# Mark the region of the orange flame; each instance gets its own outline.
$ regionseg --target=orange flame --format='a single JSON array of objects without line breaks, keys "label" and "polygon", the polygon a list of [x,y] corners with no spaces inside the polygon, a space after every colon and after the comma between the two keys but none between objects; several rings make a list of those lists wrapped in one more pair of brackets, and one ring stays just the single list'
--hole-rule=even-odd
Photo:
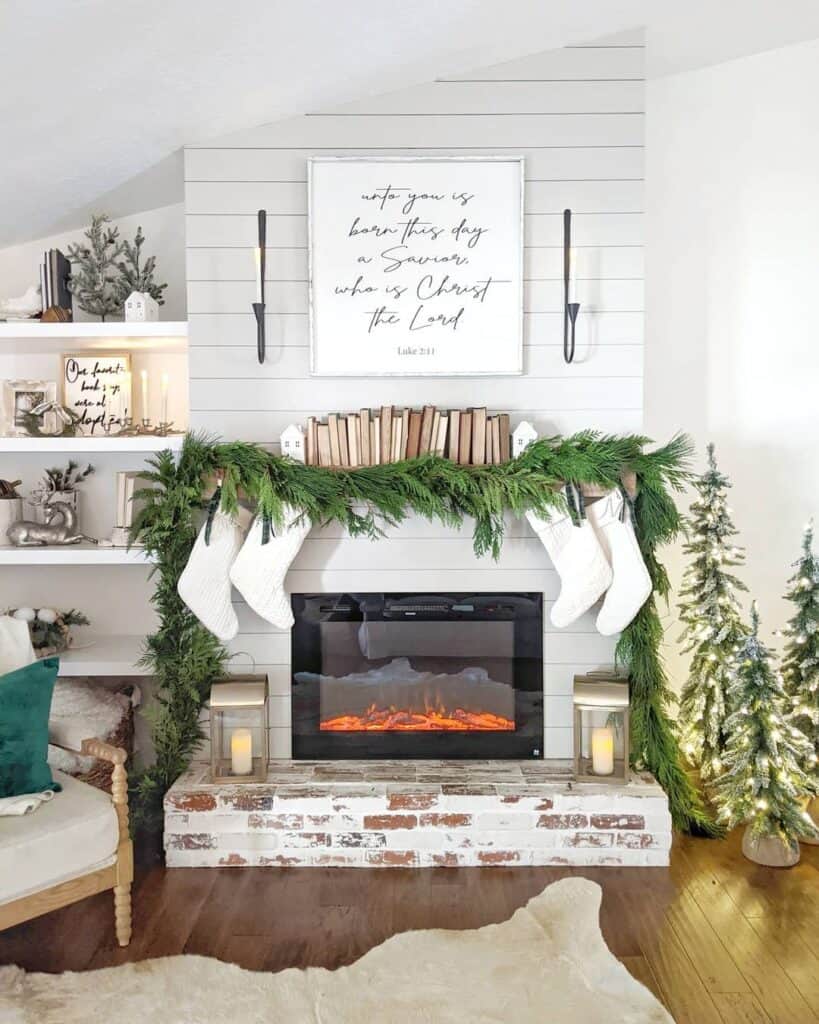
[{"label": "orange flame", "polygon": [[484,711],[475,712],[457,708],[450,712],[443,708],[428,708],[423,712],[394,708],[384,709],[371,705],[363,715],[342,715],[322,721],[319,727],[320,731],[352,732],[365,731],[383,732],[388,731],[514,731],[516,723],[508,718]]}]

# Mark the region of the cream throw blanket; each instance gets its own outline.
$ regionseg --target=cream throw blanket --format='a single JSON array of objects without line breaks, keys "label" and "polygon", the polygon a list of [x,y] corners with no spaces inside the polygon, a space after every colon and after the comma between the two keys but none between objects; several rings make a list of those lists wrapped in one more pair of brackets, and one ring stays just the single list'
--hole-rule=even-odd
[{"label": "cream throw blanket", "polygon": [[579,877],[556,881],[505,922],[469,931],[414,931],[392,937],[349,966],[331,972],[320,968],[290,969],[274,974],[251,972],[210,958],[178,956],[83,973],[27,975],[17,967],[0,968],[0,1022],[15,1024],[209,1024],[475,1024],[673,1024],[671,1017],[608,951],[597,923],[602,890],[594,883]]}]

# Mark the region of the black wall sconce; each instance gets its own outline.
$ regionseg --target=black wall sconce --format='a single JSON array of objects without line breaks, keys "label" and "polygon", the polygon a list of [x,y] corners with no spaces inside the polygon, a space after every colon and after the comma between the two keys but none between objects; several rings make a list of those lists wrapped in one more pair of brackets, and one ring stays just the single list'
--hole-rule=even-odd
[{"label": "black wall sconce", "polygon": [[563,217],[564,234],[563,257],[564,300],[563,343],[564,361],[572,364],[575,352],[575,333],[576,321],[580,307],[579,302],[575,301],[576,295],[570,295],[570,282],[572,278],[576,278],[572,265],[571,228],[572,211],[564,208]]},{"label": "black wall sconce", "polygon": [[258,243],[255,254],[256,262],[256,300],[252,305],[257,327],[257,349],[258,361],[261,365],[265,359],[266,340],[265,335],[265,266],[266,244],[266,210],[260,209],[257,214],[258,226]]}]

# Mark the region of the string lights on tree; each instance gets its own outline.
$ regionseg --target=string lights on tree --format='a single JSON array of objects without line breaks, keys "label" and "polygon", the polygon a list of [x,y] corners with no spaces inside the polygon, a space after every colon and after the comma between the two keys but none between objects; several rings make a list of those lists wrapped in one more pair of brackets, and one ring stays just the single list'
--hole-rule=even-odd
[{"label": "string lights on tree", "polygon": [[730,827],[743,823],[748,825],[743,842],[743,853],[756,862],[788,866],[799,861],[799,836],[815,834],[816,830],[803,805],[811,790],[812,780],[802,767],[811,748],[806,736],[788,720],[789,703],[781,674],[775,670],[773,653],[759,640],[759,616],[755,602],[751,612],[751,632],[741,644],[737,657],[737,668],[728,694],[734,708],[724,724],[729,739],[723,753],[724,773],[713,782],[719,818]]},{"label": "string lights on tree", "polygon": [[810,746],[803,767],[812,778],[814,793],[819,789],[819,771],[816,766],[819,755],[819,561],[813,551],[813,523],[809,522],[805,527],[802,543],[802,554],[795,564],[795,572],[788,582],[786,597],[796,608],[784,633],[786,640],[783,654],[782,673],[786,689],[791,702],[791,722],[804,733]]},{"label": "string lights on tree", "polygon": [[702,778],[708,782],[722,773],[722,757],[727,741],[725,722],[730,711],[727,694],[736,665],[737,652],[745,633],[736,593],[748,589],[730,570],[744,563],[744,551],[732,541],[737,534],[726,499],[730,481],[717,467],[712,443],[708,447],[708,470],[694,482],[700,498],[692,504],[684,552],[691,560],[685,573],[681,590],[680,617],[686,628],[680,639],[685,641],[685,653],[693,653],[688,678],[681,695],[679,724],[683,749],[688,759],[699,768]]}]

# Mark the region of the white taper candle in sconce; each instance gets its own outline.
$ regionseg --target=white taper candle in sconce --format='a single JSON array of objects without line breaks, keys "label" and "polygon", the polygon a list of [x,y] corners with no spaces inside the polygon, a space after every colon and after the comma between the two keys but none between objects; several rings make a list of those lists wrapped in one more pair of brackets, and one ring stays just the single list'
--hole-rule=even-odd
[{"label": "white taper candle in sconce", "polygon": [[250,729],[244,728],[236,728],[231,735],[231,770],[233,775],[249,775],[253,770],[252,745],[252,734]]},{"label": "white taper candle in sconce", "polygon": [[254,254],[256,271],[255,275],[256,283],[256,303],[262,303],[262,282],[261,259],[261,248],[255,247]]},{"label": "white taper candle in sconce", "polygon": [[141,372],[141,394],[142,418],[145,422],[149,419],[148,410],[148,372],[144,368]]},{"label": "white taper candle in sconce", "polygon": [[161,376],[161,418],[160,422],[166,424],[169,422],[168,417],[168,397],[169,377],[167,372],[163,372]]},{"label": "white taper candle in sconce", "polygon": [[569,302],[574,303],[578,301],[577,292],[578,260],[578,255],[576,247],[572,247],[569,252]]},{"label": "white taper candle in sconce", "polygon": [[592,753],[592,770],[595,775],[605,776],[612,775],[614,771],[614,733],[611,727],[605,726],[592,729],[591,741]]}]

